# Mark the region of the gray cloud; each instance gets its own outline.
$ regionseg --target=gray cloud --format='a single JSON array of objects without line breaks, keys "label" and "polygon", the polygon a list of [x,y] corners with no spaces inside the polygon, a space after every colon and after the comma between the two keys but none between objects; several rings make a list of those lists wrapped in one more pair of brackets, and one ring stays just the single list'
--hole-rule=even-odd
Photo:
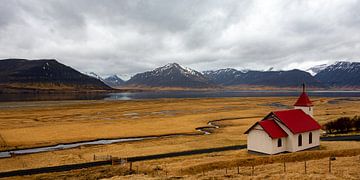
[{"label": "gray cloud", "polygon": [[33,59],[40,58],[54,58],[81,71],[92,71],[102,75],[118,74],[122,75],[140,72],[174,61],[197,70],[215,69],[228,67],[239,68],[265,69],[272,67],[279,69],[305,68],[322,63],[329,63],[344,59],[358,61],[360,49],[360,1],[325,0],[321,1],[246,1],[230,0],[220,1],[212,0],[208,1],[192,0],[154,0],[150,1],[140,0],[109,0],[105,1],[89,0],[67,0],[59,1],[21,0],[17,1],[7,0],[0,0],[0,58],[16,57]]}]

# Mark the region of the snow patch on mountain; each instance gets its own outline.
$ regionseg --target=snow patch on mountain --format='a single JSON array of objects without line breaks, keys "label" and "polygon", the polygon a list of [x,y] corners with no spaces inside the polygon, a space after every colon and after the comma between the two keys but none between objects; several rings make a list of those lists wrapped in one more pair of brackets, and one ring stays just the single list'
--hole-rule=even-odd
[{"label": "snow patch on mountain", "polygon": [[91,77],[95,78],[99,80],[104,81],[104,79],[100,76],[93,72],[84,72],[86,73],[82,73],[84,74]]},{"label": "snow patch on mountain", "polygon": [[125,83],[124,80],[119,77],[117,77],[119,76],[115,74],[115,75],[108,76],[108,77],[104,79],[104,82],[108,85],[112,87],[117,87],[121,86]]},{"label": "snow patch on mountain", "polygon": [[168,72],[168,74],[171,74],[172,72],[172,70],[179,70],[183,75],[187,76],[187,77],[192,75],[195,76],[201,75],[202,74],[190,68],[186,67],[184,67],[176,63],[169,63],[164,66],[157,68],[154,70],[152,72],[157,75],[161,75],[164,72]]},{"label": "snow patch on mountain", "polygon": [[309,73],[313,76],[315,76],[315,75],[329,66],[328,64],[320,64],[322,65],[318,65],[310,68],[306,70],[305,71]]}]

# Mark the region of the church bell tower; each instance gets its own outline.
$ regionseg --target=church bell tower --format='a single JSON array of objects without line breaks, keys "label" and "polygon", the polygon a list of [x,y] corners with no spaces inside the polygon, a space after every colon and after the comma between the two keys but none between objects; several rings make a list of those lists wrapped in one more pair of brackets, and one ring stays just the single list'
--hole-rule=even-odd
[{"label": "church bell tower", "polygon": [[294,105],[294,109],[300,109],[304,111],[304,112],[312,117],[313,117],[313,105],[306,92],[306,88],[304,83],[302,86],[302,92],[298,99]]}]

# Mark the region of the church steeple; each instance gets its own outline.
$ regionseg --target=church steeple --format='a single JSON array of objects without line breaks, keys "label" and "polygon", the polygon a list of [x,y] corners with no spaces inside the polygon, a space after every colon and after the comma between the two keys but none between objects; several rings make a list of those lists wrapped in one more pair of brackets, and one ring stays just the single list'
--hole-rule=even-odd
[{"label": "church steeple", "polygon": [[313,105],[311,101],[306,92],[306,88],[304,82],[302,85],[302,92],[298,99],[294,105],[294,109],[301,109],[307,114],[311,116],[313,116]]},{"label": "church steeple", "polygon": [[294,106],[298,106],[307,107],[313,106],[313,105],[306,92],[305,84],[303,82],[302,87],[302,92],[298,99],[294,105]]}]

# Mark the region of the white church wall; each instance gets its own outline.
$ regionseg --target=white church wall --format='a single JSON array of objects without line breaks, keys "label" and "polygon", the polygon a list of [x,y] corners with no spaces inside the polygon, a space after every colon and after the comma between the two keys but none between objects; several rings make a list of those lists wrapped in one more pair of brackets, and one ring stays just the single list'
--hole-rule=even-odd
[{"label": "white church wall", "polygon": [[[289,135],[286,142],[287,144],[287,151],[292,152],[294,152],[307,149],[321,145],[320,144],[320,130],[317,130],[308,132],[300,133],[302,136],[302,146],[298,146],[298,135],[300,134],[293,134],[286,126],[281,123],[277,121],[274,121]],[[311,144],[309,144],[309,133],[312,132],[312,138],[313,140]]]},{"label": "white church wall", "polygon": [[275,121],[281,128],[282,129],[288,134],[288,137],[286,139],[286,151],[293,152],[294,152],[294,134],[284,125],[280,122],[276,120]]},{"label": "white church wall", "polygon": [[[296,134],[295,135],[293,139],[295,143],[293,143],[293,150],[295,151],[299,151],[311,148],[316,147],[320,145],[320,130],[314,130],[316,131],[305,132],[304,133]],[[302,136],[302,145],[300,146],[298,146],[298,136],[301,134]],[[309,136],[310,132],[312,133],[312,142],[310,145],[309,140]]]},{"label": "white church wall", "polygon": [[272,139],[272,145],[273,149],[272,150],[272,154],[275,154],[287,151],[287,137],[283,137],[282,139],[281,137],[282,145],[281,147],[278,147],[278,139]]},{"label": "white church wall", "polygon": [[269,136],[263,129],[260,125],[256,125],[248,134],[247,139],[247,146],[248,150],[259,152],[267,154],[272,154],[273,148],[273,144],[272,140]]}]

